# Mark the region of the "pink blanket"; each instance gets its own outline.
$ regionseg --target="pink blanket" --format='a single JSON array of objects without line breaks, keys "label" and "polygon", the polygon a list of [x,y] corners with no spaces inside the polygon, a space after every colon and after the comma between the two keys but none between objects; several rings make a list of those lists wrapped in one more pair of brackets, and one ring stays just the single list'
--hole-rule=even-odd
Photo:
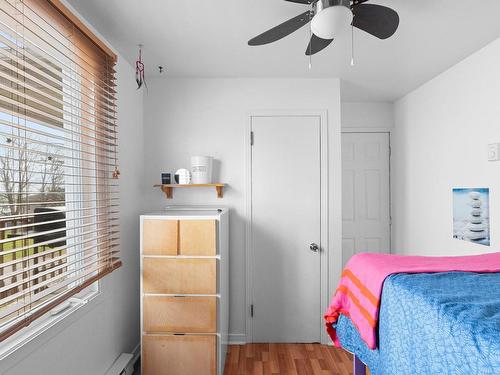
[{"label": "pink blanket", "polygon": [[365,342],[370,349],[375,349],[381,293],[384,280],[391,274],[402,273],[430,273],[454,271],[487,273],[494,272],[500,272],[500,252],[496,253],[473,256],[438,257],[403,256],[384,254],[372,254],[364,253],[353,256],[347,264],[341,275],[341,280],[325,316],[327,330],[335,345],[341,347],[332,324],[337,322],[339,315],[343,314],[349,317]]}]

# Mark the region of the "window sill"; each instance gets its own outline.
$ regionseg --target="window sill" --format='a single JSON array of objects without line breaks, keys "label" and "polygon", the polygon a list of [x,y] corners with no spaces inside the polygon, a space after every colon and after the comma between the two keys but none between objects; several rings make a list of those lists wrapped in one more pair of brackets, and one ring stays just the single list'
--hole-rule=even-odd
[{"label": "window sill", "polygon": [[60,322],[77,311],[82,307],[96,298],[100,294],[98,285],[91,285],[90,287],[71,298],[65,303],[69,304],[65,308],[62,305],[52,310],[37,320],[27,327],[0,343],[0,361],[12,354],[22,347]]}]

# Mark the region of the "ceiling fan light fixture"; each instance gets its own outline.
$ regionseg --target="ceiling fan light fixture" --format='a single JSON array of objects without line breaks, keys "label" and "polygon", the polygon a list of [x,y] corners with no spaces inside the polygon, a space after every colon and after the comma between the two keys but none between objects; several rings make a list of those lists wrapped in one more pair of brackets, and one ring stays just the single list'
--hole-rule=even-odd
[{"label": "ceiling fan light fixture", "polygon": [[346,32],[353,21],[353,14],[350,5],[350,0],[319,0],[317,4],[316,14],[312,20],[311,25],[311,29],[314,34],[320,38],[325,39],[332,39]]}]

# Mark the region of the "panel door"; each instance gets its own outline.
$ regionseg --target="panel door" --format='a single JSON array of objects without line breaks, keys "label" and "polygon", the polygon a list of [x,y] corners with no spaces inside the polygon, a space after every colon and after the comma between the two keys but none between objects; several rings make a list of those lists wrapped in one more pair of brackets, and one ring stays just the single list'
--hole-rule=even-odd
[{"label": "panel door", "polygon": [[386,253],[390,252],[390,162],[389,133],[342,133],[342,186],[343,208],[342,212],[343,228],[343,238],[342,245],[344,265],[355,254],[361,252],[367,252]]}]

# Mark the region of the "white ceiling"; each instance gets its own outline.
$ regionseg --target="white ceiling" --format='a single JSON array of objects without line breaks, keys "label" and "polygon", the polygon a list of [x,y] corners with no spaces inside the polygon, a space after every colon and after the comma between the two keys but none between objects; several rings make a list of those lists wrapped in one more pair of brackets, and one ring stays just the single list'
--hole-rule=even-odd
[{"label": "white ceiling", "polygon": [[136,59],[138,43],[144,44],[144,54],[149,76],[158,75],[157,65],[166,66],[168,77],[338,77],[342,79],[342,96],[344,101],[394,101],[500,36],[500,0],[374,0],[370,3],[389,6],[398,12],[401,20],[399,29],[393,37],[387,40],[379,40],[359,30],[355,34],[356,66],[350,67],[350,40],[337,40],[326,50],[312,57],[312,70],[308,69],[308,58],[304,55],[310,31],[305,27],[286,38],[267,46],[249,47],[247,41],[258,34],[306,10],[307,6],[277,0],[66,0],[87,20],[132,64]]}]

